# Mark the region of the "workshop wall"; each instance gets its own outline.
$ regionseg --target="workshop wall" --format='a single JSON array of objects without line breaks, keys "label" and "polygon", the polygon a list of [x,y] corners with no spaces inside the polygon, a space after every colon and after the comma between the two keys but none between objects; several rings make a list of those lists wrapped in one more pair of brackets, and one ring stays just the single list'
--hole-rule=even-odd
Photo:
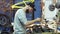
[{"label": "workshop wall", "polygon": [[34,13],[34,18],[36,18],[41,17],[42,13],[41,6],[41,0],[35,0],[35,7],[36,11]]}]

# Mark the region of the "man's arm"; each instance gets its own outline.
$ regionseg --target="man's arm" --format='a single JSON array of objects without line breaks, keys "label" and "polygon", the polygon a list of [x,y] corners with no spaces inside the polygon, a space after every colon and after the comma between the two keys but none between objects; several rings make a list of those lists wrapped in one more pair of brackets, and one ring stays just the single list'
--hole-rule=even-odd
[{"label": "man's arm", "polygon": [[30,21],[28,21],[25,25],[27,26],[33,24],[35,23],[33,22],[40,22],[41,20],[41,18],[37,18],[37,19]]},{"label": "man's arm", "polygon": [[18,14],[19,12],[18,16],[18,20],[19,18],[22,23],[23,24],[27,26],[33,24],[35,22],[39,21],[40,23],[41,19],[42,18],[38,18],[36,19],[31,21],[27,21],[26,15],[25,15],[24,11],[20,10],[17,11],[19,11]]}]

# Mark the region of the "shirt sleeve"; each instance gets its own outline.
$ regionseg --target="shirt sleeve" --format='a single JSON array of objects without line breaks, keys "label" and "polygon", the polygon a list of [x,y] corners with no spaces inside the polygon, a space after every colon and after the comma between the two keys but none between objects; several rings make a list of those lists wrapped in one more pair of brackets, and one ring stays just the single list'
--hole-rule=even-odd
[{"label": "shirt sleeve", "polygon": [[27,22],[27,20],[25,12],[23,10],[19,10],[18,15],[18,20],[19,18],[21,22],[25,25]]}]

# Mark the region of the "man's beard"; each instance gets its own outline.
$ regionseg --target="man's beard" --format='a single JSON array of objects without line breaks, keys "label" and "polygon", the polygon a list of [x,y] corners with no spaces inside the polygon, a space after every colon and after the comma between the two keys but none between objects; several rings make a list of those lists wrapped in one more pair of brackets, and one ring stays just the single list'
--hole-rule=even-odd
[{"label": "man's beard", "polygon": [[29,13],[29,10],[27,8],[26,13]]}]

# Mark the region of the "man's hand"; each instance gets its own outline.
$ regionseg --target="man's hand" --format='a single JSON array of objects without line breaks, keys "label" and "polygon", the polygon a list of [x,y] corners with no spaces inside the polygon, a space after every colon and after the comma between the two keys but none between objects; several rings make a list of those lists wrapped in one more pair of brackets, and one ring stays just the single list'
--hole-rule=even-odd
[{"label": "man's hand", "polygon": [[40,22],[41,20],[41,18],[39,18],[35,19],[35,20]]}]

